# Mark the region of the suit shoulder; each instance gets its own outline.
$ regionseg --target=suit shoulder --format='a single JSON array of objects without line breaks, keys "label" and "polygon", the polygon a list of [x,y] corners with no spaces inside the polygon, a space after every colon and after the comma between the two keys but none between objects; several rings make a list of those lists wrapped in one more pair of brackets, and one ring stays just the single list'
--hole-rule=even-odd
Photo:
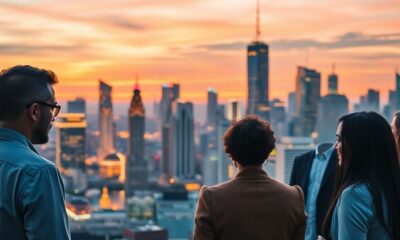
[{"label": "suit shoulder", "polygon": [[282,183],[273,179],[272,178],[272,183],[273,183],[277,190],[283,194],[297,198],[302,198],[303,196],[303,192],[300,187],[296,185],[292,186]]},{"label": "suit shoulder", "polygon": [[296,159],[300,159],[309,158],[313,157],[313,156],[315,152],[314,150],[311,150],[307,152],[300,155],[295,158]]}]

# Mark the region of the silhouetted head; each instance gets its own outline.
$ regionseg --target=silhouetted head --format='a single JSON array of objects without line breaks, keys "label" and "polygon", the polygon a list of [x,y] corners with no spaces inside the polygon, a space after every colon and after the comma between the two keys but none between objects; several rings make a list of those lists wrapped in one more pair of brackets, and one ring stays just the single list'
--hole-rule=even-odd
[{"label": "silhouetted head", "polygon": [[231,160],[238,162],[242,166],[254,166],[261,165],[268,157],[270,153],[275,147],[275,140],[274,133],[269,122],[261,120],[257,117],[252,115],[246,117],[239,121],[233,123],[229,129],[225,132],[224,137],[225,152],[233,159]]},{"label": "silhouetted head", "polygon": [[51,126],[51,122],[54,121],[54,118],[58,113],[61,107],[56,104],[54,92],[52,85],[58,82],[56,75],[51,71],[28,66],[14,66],[14,67],[0,71],[0,123],[2,127],[7,127],[15,129],[23,134],[35,144],[47,143],[48,139],[48,132]]},{"label": "silhouetted head", "polygon": [[[366,184],[370,191],[373,197],[375,211],[382,224],[387,227],[388,231],[395,240],[400,238],[398,227],[400,223],[400,209],[398,205],[400,201],[400,166],[397,158],[397,154],[395,142],[390,126],[384,118],[375,112],[357,112],[340,117],[337,132],[337,140],[335,147],[338,153],[338,166],[335,195],[334,200],[329,209],[324,229],[325,233],[329,233],[331,220],[333,211],[340,196],[344,189],[352,185],[359,184]],[[390,214],[388,224],[385,224],[383,216],[383,201],[386,201]]]}]

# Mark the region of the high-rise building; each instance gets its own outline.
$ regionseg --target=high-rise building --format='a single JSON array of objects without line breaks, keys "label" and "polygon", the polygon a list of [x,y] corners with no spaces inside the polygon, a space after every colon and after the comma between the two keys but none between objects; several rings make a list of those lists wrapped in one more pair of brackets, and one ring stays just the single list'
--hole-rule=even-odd
[{"label": "high-rise building", "polygon": [[348,98],[344,95],[330,94],[323,97],[319,103],[317,127],[318,137],[317,135],[318,143],[330,142],[334,143],[336,139],[336,131],[339,118],[344,115],[348,113],[349,103]]},{"label": "high-rise building", "polygon": [[100,160],[109,153],[114,152],[114,134],[113,117],[112,96],[111,98],[112,91],[112,87],[104,82],[100,80],[99,83],[100,94],[99,103],[99,129],[100,135],[98,156]]},{"label": "high-rise building", "polygon": [[180,90],[179,84],[164,84],[162,87],[162,97],[159,106],[160,115],[160,119],[159,123],[161,132],[162,144],[162,159],[161,170],[162,174],[166,177],[172,177],[171,158],[170,160],[172,146],[170,142],[171,136],[170,137],[171,131],[170,127],[171,123],[172,106],[173,102],[179,98]]},{"label": "high-rise building", "polygon": [[296,104],[296,92],[290,92],[288,95],[288,109],[287,113],[289,118],[295,117],[297,113]]},{"label": "high-rise building", "polygon": [[388,99],[387,105],[384,106],[384,113],[383,111],[384,117],[388,120],[386,121],[391,121],[392,115],[395,113],[396,109],[396,102],[397,98],[396,95],[396,91],[392,90],[389,90]]},{"label": "high-rise building", "polygon": [[269,46],[265,43],[260,40],[260,35],[261,35],[259,23],[259,7],[257,3],[256,33],[255,40],[251,44],[247,46],[247,68],[248,86],[247,107],[246,114],[255,114],[266,120],[269,120]]},{"label": "high-rise building", "polygon": [[75,100],[69,101],[67,103],[67,109],[68,113],[81,113],[86,114],[86,102],[84,98],[76,98]]},{"label": "high-rise building", "polygon": [[273,99],[271,102],[271,117],[270,121],[275,133],[275,136],[279,138],[280,137],[286,135],[286,114],[284,102],[279,99]]},{"label": "high-rise building", "polygon": [[212,88],[209,88],[207,94],[207,118],[206,125],[215,128],[217,123],[218,111],[218,96],[216,90]]},{"label": "high-rise building", "polygon": [[170,88],[172,101],[177,100],[180,96],[180,85],[176,83],[174,83],[170,85]]},{"label": "high-rise building", "polygon": [[216,141],[217,149],[216,147],[217,159],[217,183],[221,183],[229,180],[233,178],[234,176],[235,170],[233,165],[231,159],[230,160],[225,152],[225,148],[224,143],[222,139],[225,132],[231,125],[231,121],[230,121],[226,119],[222,119],[218,124],[216,134],[217,143]]},{"label": "high-rise building", "polygon": [[237,121],[241,119],[242,117],[242,104],[239,100],[235,99],[229,99],[227,105],[227,111],[226,118],[230,121]]},{"label": "high-rise building", "polygon": [[180,178],[190,178],[194,176],[194,151],[194,129],[193,106],[192,102],[182,102],[176,101],[173,105],[171,120],[170,133],[170,139],[169,144],[171,144],[170,161],[171,165],[169,169],[172,170],[172,176]]},{"label": "high-rise building", "polygon": [[400,72],[399,74],[396,70],[395,76],[396,82],[396,104],[395,111],[400,110]]},{"label": "high-rise building", "polygon": [[128,112],[129,138],[128,151],[128,155],[126,167],[125,194],[127,198],[133,196],[135,189],[143,189],[147,188],[148,180],[148,165],[144,158],[145,140],[144,142],[145,124],[145,110],[140,93],[140,89],[137,81],[136,83]]},{"label": "high-rise building", "polygon": [[299,118],[299,123],[296,127],[296,135],[301,136],[309,137],[316,129],[317,114],[318,108],[318,103],[320,99],[320,73],[314,70],[299,66],[298,69],[296,79],[296,103],[297,115]]},{"label": "high-rise building", "polygon": [[56,130],[56,164],[61,170],[65,170],[71,168],[75,169],[79,169],[80,171],[85,172],[85,145],[86,139],[85,132],[87,125],[86,119],[84,114],[78,113],[63,113],[60,114],[56,123],[55,122]]},{"label": "high-rise building", "polygon": [[309,137],[282,137],[280,142],[276,144],[276,159],[275,163],[276,171],[276,180],[280,181],[280,182],[288,184],[290,180],[292,170],[295,157],[314,149],[313,139]]},{"label": "high-rise building", "polygon": [[368,110],[372,111],[379,112],[380,104],[380,95],[379,91],[372,89],[368,89],[367,98],[367,100]]},{"label": "high-rise building", "polygon": [[335,65],[333,65],[332,75],[331,73],[328,77],[328,94],[337,94],[338,92],[338,77],[335,73]]}]

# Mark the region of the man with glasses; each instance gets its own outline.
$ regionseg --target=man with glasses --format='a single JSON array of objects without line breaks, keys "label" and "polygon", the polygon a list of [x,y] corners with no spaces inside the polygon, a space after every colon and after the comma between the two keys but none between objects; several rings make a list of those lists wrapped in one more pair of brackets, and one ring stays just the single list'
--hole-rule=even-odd
[{"label": "man with glasses", "polygon": [[57,83],[57,76],[51,71],[28,66],[16,66],[0,72],[0,238],[9,240],[36,239],[55,239],[59,240],[70,239],[69,227],[64,202],[64,187],[59,173],[54,164],[39,155],[32,144],[47,144],[49,131],[61,107],[56,103],[53,84]]}]

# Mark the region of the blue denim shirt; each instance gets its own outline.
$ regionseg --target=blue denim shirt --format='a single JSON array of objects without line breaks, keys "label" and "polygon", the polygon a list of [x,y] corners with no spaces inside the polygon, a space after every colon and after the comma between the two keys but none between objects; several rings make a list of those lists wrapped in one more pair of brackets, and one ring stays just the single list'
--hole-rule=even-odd
[{"label": "blue denim shirt", "polygon": [[315,240],[317,237],[317,232],[316,211],[317,199],[322,181],[324,174],[330,159],[331,155],[334,150],[333,146],[326,150],[323,154],[319,153],[318,148],[316,150],[315,155],[310,172],[309,179],[306,204],[306,211],[308,216],[307,220],[307,224],[305,236],[305,240]]},{"label": "blue denim shirt", "polygon": [[0,239],[15,240],[35,239],[46,240],[65,240],[70,239],[68,220],[64,203],[64,189],[60,174],[53,163],[41,157],[36,151],[28,139],[18,132],[7,128],[0,128]]}]

